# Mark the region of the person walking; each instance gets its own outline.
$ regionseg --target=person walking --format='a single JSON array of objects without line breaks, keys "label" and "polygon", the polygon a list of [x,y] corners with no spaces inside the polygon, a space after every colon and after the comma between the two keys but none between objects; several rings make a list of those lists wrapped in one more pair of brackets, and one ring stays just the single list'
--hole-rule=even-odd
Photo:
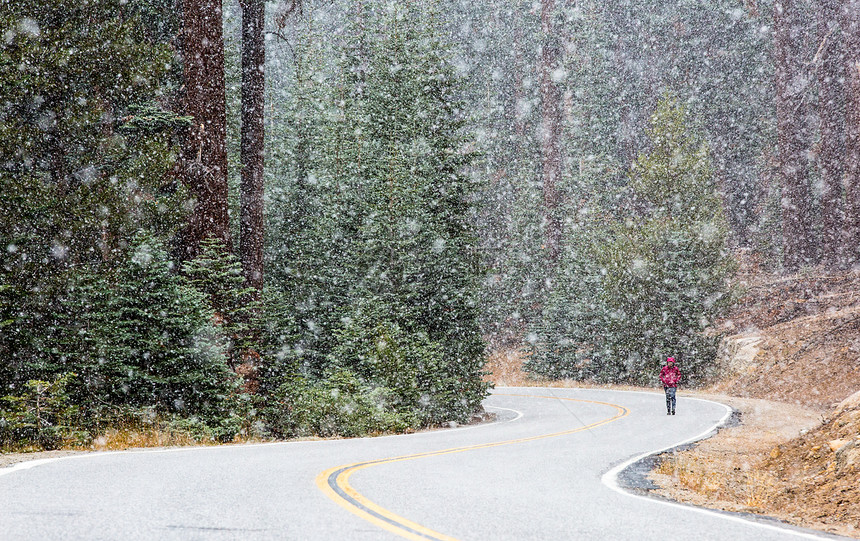
[{"label": "person walking", "polygon": [[662,368],[660,374],[660,380],[663,385],[666,397],[667,415],[675,415],[676,397],[676,389],[681,376],[680,370],[677,366],[673,357],[668,357],[665,364]]}]

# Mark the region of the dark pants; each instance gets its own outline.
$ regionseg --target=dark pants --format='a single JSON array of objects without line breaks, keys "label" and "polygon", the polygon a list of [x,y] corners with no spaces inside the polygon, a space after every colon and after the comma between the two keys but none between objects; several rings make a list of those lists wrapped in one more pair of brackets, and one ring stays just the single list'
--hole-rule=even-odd
[{"label": "dark pants", "polygon": [[667,413],[675,414],[676,398],[676,387],[663,387],[666,395],[666,399]]}]

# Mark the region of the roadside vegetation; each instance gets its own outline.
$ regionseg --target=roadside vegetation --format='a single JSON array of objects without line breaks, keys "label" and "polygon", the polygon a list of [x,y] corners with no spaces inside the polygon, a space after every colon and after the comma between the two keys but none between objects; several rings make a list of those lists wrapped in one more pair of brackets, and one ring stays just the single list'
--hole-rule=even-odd
[{"label": "roadside vegetation", "polygon": [[[265,234],[266,281],[246,275],[245,253],[234,254],[228,229],[197,235],[219,216],[197,190],[201,163],[204,145],[189,164],[182,153],[194,121],[178,106],[181,81],[191,76],[170,45],[177,22],[158,2],[77,4],[60,1],[6,4],[0,14],[5,41],[0,52],[2,107],[0,205],[0,449],[7,450],[226,442],[303,437],[360,436],[471,422],[490,386],[481,379],[484,349],[476,307],[481,281],[474,228],[473,140],[460,99],[463,83],[449,63],[438,17],[417,6],[388,10],[368,9],[348,25],[348,40],[330,43],[312,88],[293,78],[291,101],[281,103],[288,117],[272,128],[269,220]],[[312,48],[294,51],[297,66],[320,52]],[[307,46],[324,43],[316,35]]]}]

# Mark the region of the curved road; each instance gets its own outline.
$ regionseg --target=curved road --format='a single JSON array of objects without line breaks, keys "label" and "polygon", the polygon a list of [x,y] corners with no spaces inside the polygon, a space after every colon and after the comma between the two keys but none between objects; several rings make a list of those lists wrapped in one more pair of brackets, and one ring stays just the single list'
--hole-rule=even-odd
[{"label": "curved road", "polygon": [[727,417],[728,408],[717,403],[680,397],[677,416],[666,416],[662,394],[578,389],[500,388],[484,402],[487,408],[498,413],[498,422],[464,428],[376,438],[80,455],[59,460],[35,461],[0,470],[0,539],[20,540],[71,539],[197,539],[394,540],[398,539],[475,540],[575,539],[598,540],[730,540],[834,539],[825,534],[792,528],[770,521],[712,512],[628,494],[616,484],[618,472],[640,456],[704,436]]}]

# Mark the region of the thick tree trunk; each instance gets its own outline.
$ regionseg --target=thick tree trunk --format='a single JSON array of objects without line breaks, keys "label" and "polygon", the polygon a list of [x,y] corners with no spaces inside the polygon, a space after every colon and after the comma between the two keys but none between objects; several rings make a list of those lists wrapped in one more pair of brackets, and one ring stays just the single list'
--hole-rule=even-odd
[{"label": "thick tree trunk", "polygon": [[561,140],[562,118],[562,93],[557,78],[561,68],[561,49],[553,23],[555,8],[555,0],[541,0],[541,25],[543,41],[541,55],[541,130],[542,180],[544,200],[544,222],[547,254],[550,270],[554,268],[559,258],[561,248],[562,228],[560,213],[561,198],[558,187],[562,173]]},{"label": "thick tree trunk", "polygon": [[776,69],[775,77],[779,173],[781,178],[782,198],[783,266],[792,272],[803,265],[815,262],[811,225],[811,209],[812,197],[808,173],[808,155],[810,136],[808,126],[807,106],[803,97],[807,85],[803,77],[799,29],[803,28],[797,19],[795,0],[777,0],[774,5],[775,59]]},{"label": "thick tree trunk", "polygon": [[846,191],[846,218],[844,242],[846,249],[846,264],[853,265],[860,262],[860,0],[846,0],[842,6],[842,25],[845,53],[843,62],[845,79],[846,121],[845,187]]},{"label": "thick tree trunk", "polygon": [[264,230],[263,202],[264,142],[264,91],[265,87],[264,66],[265,57],[264,34],[265,6],[264,0],[241,0],[242,20],[242,74],[241,78],[242,98],[241,129],[241,201],[240,246],[242,266],[247,285],[257,290],[258,296],[263,286],[263,252]]},{"label": "thick tree trunk", "polygon": [[183,236],[181,258],[189,259],[197,255],[200,242],[207,238],[219,238],[230,248],[231,244],[228,210],[227,159],[226,146],[226,103],[221,0],[184,0],[183,5],[183,54],[185,87],[184,100],[184,113],[194,117],[193,126],[186,131],[182,146],[182,176],[196,201]]},{"label": "thick tree trunk", "polygon": [[818,157],[821,180],[821,221],[822,227],[821,260],[829,264],[838,264],[841,258],[840,254],[842,243],[843,214],[842,201],[842,182],[844,171],[845,134],[844,125],[844,101],[843,64],[840,60],[842,53],[843,41],[838,19],[840,0],[819,0],[817,16],[818,36],[819,42],[817,72],[819,88],[819,111],[820,146]]}]

